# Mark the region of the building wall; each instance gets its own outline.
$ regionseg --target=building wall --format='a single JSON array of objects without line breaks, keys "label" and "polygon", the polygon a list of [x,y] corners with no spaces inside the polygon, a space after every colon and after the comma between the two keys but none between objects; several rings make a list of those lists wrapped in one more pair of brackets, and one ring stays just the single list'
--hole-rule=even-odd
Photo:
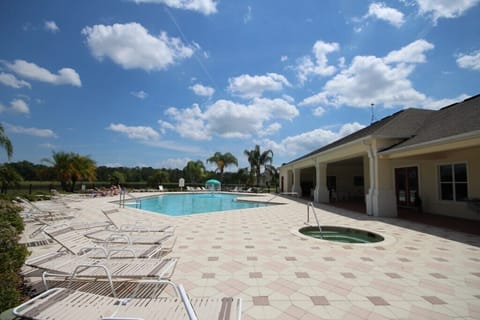
[{"label": "building wall", "polygon": [[337,187],[336,191],[337,199],[340,200],[353,200],[364,199],[364,186],[354,186],[354,177],[356,176],[361,177],[365,179],[363,176],[364,172],[363,166],[350,166],[330,164],[327,169],[327,176],[336,176],[336,183]]},{"label": "building wall", "polygon": [[399,167],[418,166],[420,196],[422,200],[423,211],[434,214],[438,214],[471,219],[480,220],[480,215],[470,209],[467,202],[457,201],[441,200],[440,196],[439,165],[461,163],[466,163],[467,167],[468,181],[468,194],[470,199],[475,198],[480,199],[480,147],[463,149],[420,156],[415,158],[392,160],[392,175],[394,175],[394,169]]}]

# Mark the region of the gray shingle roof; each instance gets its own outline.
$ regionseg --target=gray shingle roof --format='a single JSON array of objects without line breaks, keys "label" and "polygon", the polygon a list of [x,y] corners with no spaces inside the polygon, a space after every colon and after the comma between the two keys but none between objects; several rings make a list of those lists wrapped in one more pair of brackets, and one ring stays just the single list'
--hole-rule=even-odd
[{"label": "gray shingle roof", "polygon": [[480,130],[480,95],[476,95],[461,102],[450,105],[432,113],[425,122],[419,129],[413,137],[389,149],[392,150],[398,149],[441,139]]},{"label": "gray shingle roof", "polygon": [[364,128],[349,135],[289,162],[288,164],[298,161],[334,148],[369,136],[387,138],[405,139],[404,141],[389,148],[389,150],[409,146],[450,136],[477,130],[480,130],[480,95],[477,95],[458,103],[443,108],[437,111],[421,109],[406,109],[386,117]]}]

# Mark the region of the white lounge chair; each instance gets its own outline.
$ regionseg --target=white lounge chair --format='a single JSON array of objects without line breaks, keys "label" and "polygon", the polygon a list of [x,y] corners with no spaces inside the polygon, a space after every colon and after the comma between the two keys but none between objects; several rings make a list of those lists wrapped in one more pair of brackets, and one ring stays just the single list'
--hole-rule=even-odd
[{"label": "white lounge chair", "polygon": [[[85,255],[91,258],[144,258],[149,259],[155,257],[160,257],[172,250],[176,239],[173,239],[173,244],[169,243],[170,246],[163,247],[161,243],[146,245],[136,245],[128,243],[128,239],[123,239],[123,242],[118,242],[118,238],[114,238],[118,243],[109,242],[108,239],[100,242],[97,242],[87,237],[68,224],[59,224],[57,225],[49,226],[44,229],[44,233],[50,238],[62,246],[62,248],[71,254],[76,255]],[[165,239],[166,244],[169,239]]]},{"label": "white lounge chair", "polygon": [[72,278],[91,279],[101,279],[108,280],[111,284],[113,280],[140,280],[144,279],[157,280],[166,280],[170,279],[174,271],[179,258],[151,259],[92,259],[86,256],[77,256],[64,252],[50,252],[50,253],[29,259],[25,263],[25,265],[44,271],[42,276],[45,286],[47,286],[46,277],[63,277],[68,279]]},{"label": "white lounge chair", "polygon": [[170,320],[181,319],[195,320],[200,319],[217,319],[221,320],[232,319],[241,320],[242,299],[228,297],[220,299],[202,298],[189,298],[182,285],[177,285],[180,298],[137,298],[119,299],[111,297],[100,296],[95,294],[59,288],[49,290],[13,309],[14,315],[30,319],[41,320],[70,319],[74,320],[105,319],[166,319]]},{"label": "white lounge chair", "polygon": [[158,233],[150,232],[128,232],[112,231],[108,229],[98,229],[92,231],[86,232],[84,236],[91,239],[96,242],[106,242],[110,244],[142,245],[161,245],[163,249],[171,251],[175,245],[176,237],[172,232],[156,232]]},{"label": "white lounge chair", "polygon": [[111,222],[112,226],[111,230],[126,232],[172,232],[175,230],[175,226],[169,225],[147,225],[138,223],[134,224],[123,224],[116,222],[114,216],[122,213],[117,207],[112,209],[103,209],[101,210],[107,219]]}]

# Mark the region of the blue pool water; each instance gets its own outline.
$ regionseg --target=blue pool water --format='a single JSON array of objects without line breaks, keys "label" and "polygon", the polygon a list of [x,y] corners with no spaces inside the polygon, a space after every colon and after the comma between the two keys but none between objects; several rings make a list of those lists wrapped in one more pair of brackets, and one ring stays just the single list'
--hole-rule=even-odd
[{"label": "blue pool water", "polygon": [[[239,195],[229,194],[207,193],[201,193],[195,194],[188,193],[184,194],[169,194],[141,199],[140,209],[169,215],[172,216],[181,216],[193,214],[241,209],[263,207],[267,206],[272,204],[247,201],[237,201],[236,199]],[[134,203],[126,206],[134,208],[137,207]]]}]

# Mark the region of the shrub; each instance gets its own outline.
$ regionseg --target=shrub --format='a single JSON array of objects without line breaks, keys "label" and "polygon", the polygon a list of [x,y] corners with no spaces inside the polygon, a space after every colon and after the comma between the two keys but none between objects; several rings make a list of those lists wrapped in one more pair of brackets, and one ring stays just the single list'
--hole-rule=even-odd
[{"label": "shrub", "polygon": [[15,306],[21,302],[22,298],[22,293],[23,279],[20,275],[20,269],[29,253],[25,245],[18,243],[19,238],[21,233],[24,229],[24,224],[22,219],[19,214],[21,208],[5,200],[0,200],[0,312]]}]

